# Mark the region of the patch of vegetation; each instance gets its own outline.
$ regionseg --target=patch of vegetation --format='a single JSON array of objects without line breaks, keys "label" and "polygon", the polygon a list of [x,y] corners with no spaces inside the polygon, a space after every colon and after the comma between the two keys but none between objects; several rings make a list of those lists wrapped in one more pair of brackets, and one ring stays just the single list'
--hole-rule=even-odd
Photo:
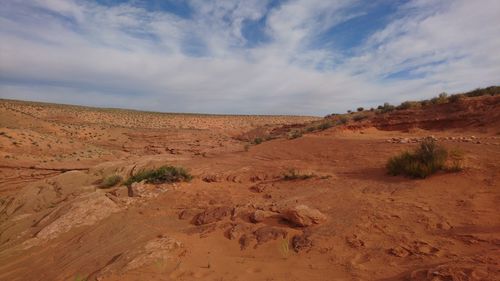
[{"label": "patch of vegetation", "polygon": [[291,131],[288,135],[288,139],[295,139],[301,137],[302,137],[302,132],[299,130],[295,130]]},{"label": "patch of vegetation", "polygon": [[254,138],[251,143],[254,144],[261,144],[263,142],[262,138],[258,137],[256,138]]},{"label": "patch of vegetation", "polygon": [[329,120],[327,120],[322,122],[317,126],[317,130],[323,131],[324,130],[325,130],[334,126],[333,122]]},{"label": "patch of vegetation", "polygon": [[295,169],[288,169],[283,175],[283,179],[286,180],[303,180],[308,179],[314,177],[314,175],[312,174],[302,174]]},{"label": "patch of vegetation", "polygon": [[382,105],[378,106],[377,108],[379,112],[384,113],[390,112],[394,110],[395,110],[395,106],[392,105],[386,102]]},{"label": "patch of vegetation", "polygon": [[451,150],[453,151],[449,151],[448,156],[447,162],[447,166],[445,167],[446,171],[451,172],[459,172],[463,170],[464,154],[462,151],[458,150]]},{"label": "patch of vegetation", "polygon": [[109,175],[99,184],[99,188],[104,188],[102,189],[109,188],[115,186],[121,182],[122,182],[123,178],[119,175]]},{"label": "patch of vegetation", "polygon": [[280,244],[280,252],[283,258],[288,258],[290,251],[290,246],[289,248],[290,242],[288,238],[282,238]]},{"label": "patch of vegetation", "polygon": [[337,123],[340,125],[344,125],[348,123],[349,119],[349,118],[345,116],[341,116],[338,120]]},{"label": "patch of vegetation", "polygon": [[129,186],[136,182],[146,181],[146,183],[151,183],[155,184],[164,183],[169,183],[185,181],[190,181],[192,178],[188,171],[181,167],[169,166],[163,166],[156,169],[143,170],[132,176],[125,182],[125,185]]},{"label": "patch of vegetation", "polygon": [[406,101],[402,103],[397,107],[398,110],[413,109],[419,108],[421,107],[421,103],[417,101]]},{"label": "patch of vegetation", "polygon": [[436,97],[431,99],[430,102],[433,104],[443,104],[448,102],[448,94],[444,92],[442,93],[441,93]]},{"label": "patch of vegetation", "polygon": [[479,88],[475,90],[465,93],[464,95],[468,97],[475,97],[487,95],[495,96],[500,94],[500,86],[489,86],[491,87],[483,88]]},{"label": "patch of vegetation", "polygon": [[369,117],[365,114],[358,114],[352,117],[353,121],[358,122],[362,120],[366,119]]},{"label": "patch of vegetation", "polygon": [[459,101],[463,99],[464,99],[464,95],[462,94],[453,94],[455,95],[451,95],[448,100],[450,101],[448,102],[454,103]]},{"label": "patch of vegetation", "polygon": [[[443,147],[438,145],[434,140],[429,138],[424,140],[417,149],[411,152],[407,151],[399,155],[390,158],[386,165],[389,175],[403,175],[415,178],[425,178],[439,171],[458,171],[462,169],[462,164],[463,155],[459,157],[459,155],[454,156]],[[451,160],[451,165],[447,165],[449,160]]]},{"label": "patch of vegetation", "polygon": [[359,112],[364,111],[364,108],[362,107],[358,107],[357,110]]}]

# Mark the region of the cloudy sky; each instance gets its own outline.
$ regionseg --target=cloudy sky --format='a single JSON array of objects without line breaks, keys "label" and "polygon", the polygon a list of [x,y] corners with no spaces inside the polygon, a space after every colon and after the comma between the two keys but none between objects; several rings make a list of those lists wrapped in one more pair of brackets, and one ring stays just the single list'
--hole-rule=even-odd
[{"label": "cloudy sky", "polygon": [[110,107],[120,107],[172,112],[263,114],[294,114],[323,115],[363,106],[373,106],[388,101],[395,104],[405,100],[427,98],[444,91],[452,93],[500,83],[500,0],[285,0],[129,0],[6,0],[0,2],[0,97]]}]

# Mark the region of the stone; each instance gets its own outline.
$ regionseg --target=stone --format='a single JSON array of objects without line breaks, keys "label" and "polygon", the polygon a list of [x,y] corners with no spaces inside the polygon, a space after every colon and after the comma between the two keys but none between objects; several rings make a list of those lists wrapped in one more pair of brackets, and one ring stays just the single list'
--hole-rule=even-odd
[{"label": "stone", "polygon": [[261,222],[269,218],[277,217],[281,216],[279,215],[281,214],[270,211],[260,210],[258,210],[251,214],[250,219],[252,222],[256,223]]},{"label": "stone", "polygon": [[298,206],[288,209],[282,212],[284,218],[291,223],[297,226],[301,226],[303,227],[321,223],[326,221],[327,217],[318,210],[310,208],[305,205],[298,205]]}]

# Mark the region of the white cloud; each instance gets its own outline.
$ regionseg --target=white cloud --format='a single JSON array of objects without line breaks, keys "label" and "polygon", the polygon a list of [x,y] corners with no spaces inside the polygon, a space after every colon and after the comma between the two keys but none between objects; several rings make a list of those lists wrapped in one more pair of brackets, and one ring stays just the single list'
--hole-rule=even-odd
[{"label": "white cloud", "polygon": [[[369,38],[351,57],[344,57],[338,50],[318,47],[309,48],[313,38],[333,26],[353,16],[347,12],[353,1],[305,0],[288,1],[269,12],[266,1],[189,1],[194,11],[190,18],[183,18],[170,13],[149,11],[127,4],[109,7],[77,1],[38,0],[34,2],[13,1],[6,5],[0,15],[0,97],[71,102],[95,105],[131,107],[167,111],[189,111],[193,112],[325,114],[359,106],[369,106],[386,101],[398,101],[427,97],[442,91],[459,91],[500,82],[500,19],[500,2],[493,0],[473,1],[412,1],[400,8],[392,22]],[[256,21],[267,15],[265,31],[270,41],[250,49],[241,30],[245,21]],[[399,72],[416,77],[412,79],[386,79],[388,75]],[[320,63],[332,64],[325,70],[317,70]],[[51,13],[39,12],[40,7]]]}]

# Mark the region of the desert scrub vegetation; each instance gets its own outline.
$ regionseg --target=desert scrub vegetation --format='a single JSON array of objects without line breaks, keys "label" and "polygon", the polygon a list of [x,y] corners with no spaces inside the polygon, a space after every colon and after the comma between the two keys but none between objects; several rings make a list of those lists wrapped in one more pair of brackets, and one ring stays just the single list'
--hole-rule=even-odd
[{"label": "desert scrub vegetation", "polygon": [[395,106],[392,105],[386,102],[385,104],[384,102],[384,104],[377,107],[377,112],[384,113],[390,112],[396,109]]},{"label": "desert scrub vegetation", "polygon": [[314,174],[303,174],[296,170],[297,169],[290,168],[292,169],[288,169],[283,175],[283,180],[303,180],[308,179],[314,177]]},{"label": "desert scrub vegetation", "polygon": [[160,183],[169,183],[185,181],[191,181],[192,177],[187,170],[181,167],[169,166],[163,166],[156,169],[152,169],[142,170],[137,173],[129,178],[125,183],[125,185],[130,186],[135,182],[139,182],[144,181],[147,183],[159,184]]},{"label": "desert scrub vegetation", "polygon": [[401,110],[408,109],[416,109],[421,107],[421,103],[417,101],[406,101],[402,103],[395,109]]},{"label": "desert scrub vegetation", "polygon": [[352,117],[352,119],[353,121],[358,122],[363,120],[369,118],[369,116],[365,114],[358,114]]},{"label": "desert scrub vegetation", "polygon": [[479,88],[475,90],[465,93],[464,94],[465,96],[470,97],[474,97],[488,95],[494,96],[500,94],[500,86],[489,86],[491,87],[483,88]]},{"label": "desert scrub vegetation", "polygon": [[115,186],[121,182],[122,182],[123,178],[119,175],[113,174],[115,175],[110,175],[103,179],[101,183],[99,184],[99,188],[105,189],[106,188],[110,188]]},{"label": "desert scrub vegetation", "polygon": [[433,98],[429,101],[433,104],[443,104],[448,102],[448,94],[444,92],[442,93],[441,93],[436,97]]},{"label": "desert scrub vegetation", "polygon": [[302,131],[298,130],[294,130],[290,132],[289,133],[287,137],[289,139],[294,139],[302,137]]},{"label": "desert scrub vegetation", "polygon": [[263,141],[263,139],[259,137],[255,138],[254,138],[251,143],[257,145],[262,143]]},{"label": "desert scrub vegetation", "polygon": [[425,178],[439,171],[456,172],[461,171],[462,169],[463,154],[458,151],[449,152],[446,148],[437,144],[433,139],[430,138],[423,140],[419,147],[413,151],[407,151],[400,154],[389,159],[386,165],[389,174],[394,176],[398,175],[402,175],[414,178]]}]

